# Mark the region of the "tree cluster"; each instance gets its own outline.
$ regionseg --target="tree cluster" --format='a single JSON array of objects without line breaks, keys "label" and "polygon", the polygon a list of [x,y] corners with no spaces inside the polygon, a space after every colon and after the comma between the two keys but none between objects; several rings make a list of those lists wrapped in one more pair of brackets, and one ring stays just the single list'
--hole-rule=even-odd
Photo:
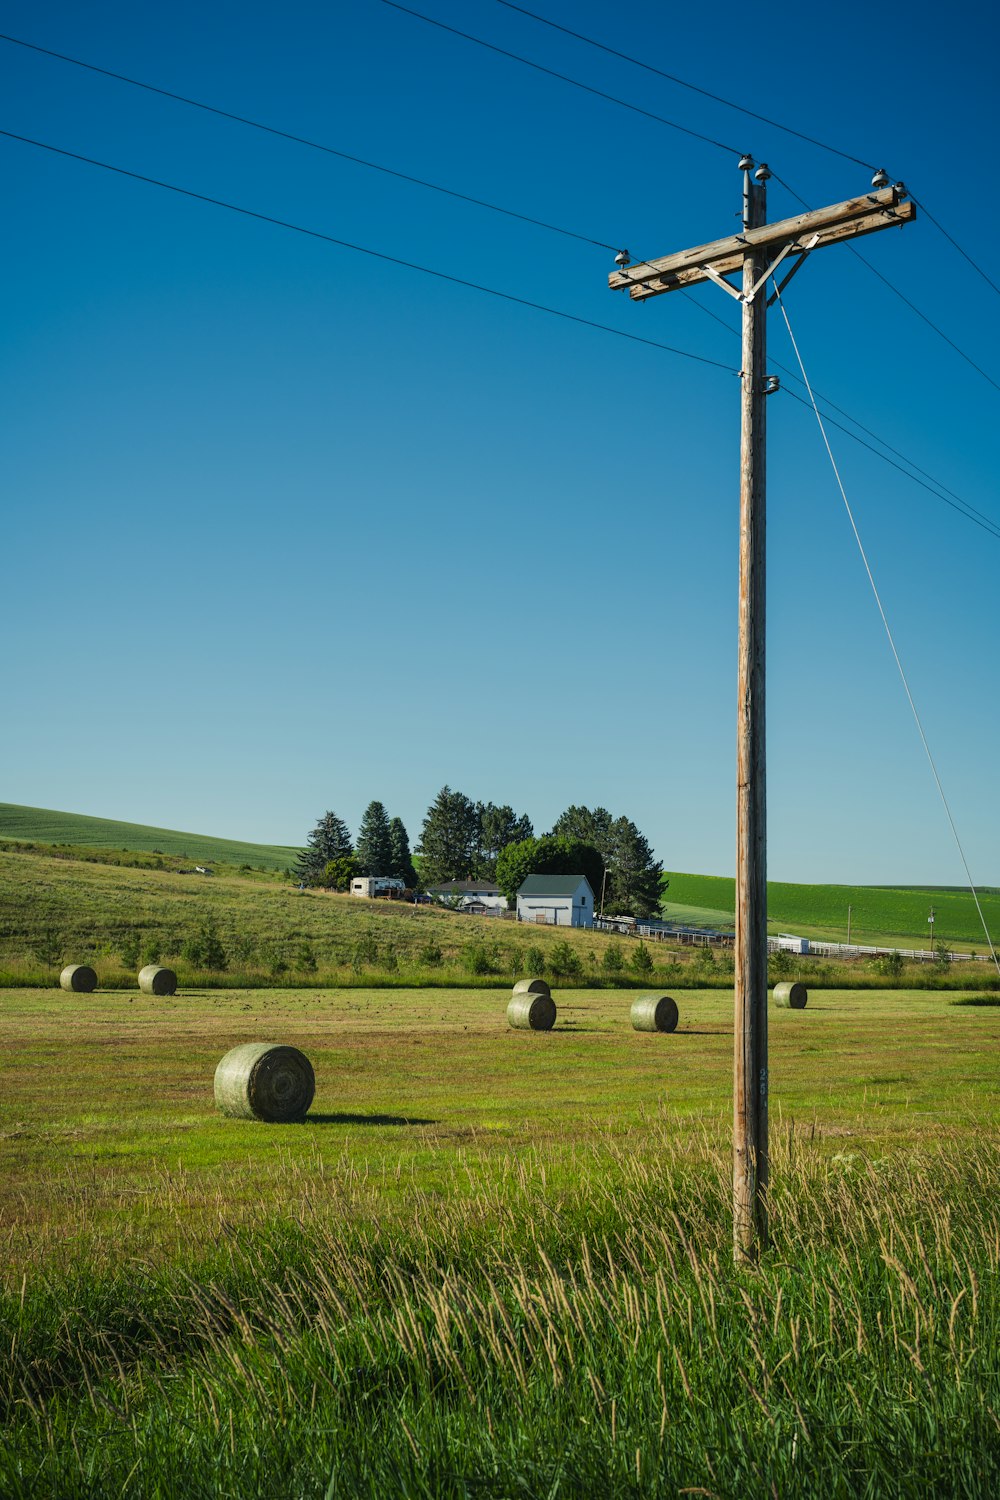
[{"label": "tree cluster", "polygon": [[550,832],[536,839],[529,817],[516,814],[511,806],[476,801],[444,785],[426,812],[418,847],[419,875],[412,859],[407,830],[399,817],[390,817],[381,801],[372,801],[364,812],[355,845],[344,821],[328,811],[313,830],[292,871],[295,878],[307,884],[325,884],[346,891],[354,874],[399,877],[408,889],[456,880],[495,880],[512,905],[521,882],[530,874],[583,874],[591,884],[598,907],[610,914],[644,917],[656,914],[660,909],[662,865],[635,823],[623,816],[615,817],[604,807],[569,806],[558,818]]},{"label": "tree cluster", "polygon": [[559,817],[550,833],[538,839],[530,838],[504,849],[497,863],[498,885],[512,904],[518,888],[528,874],[583,874],[591,885],[598,907],[611,914],[644,917],[657,914],[660,908],[662,864],[654,859],[651,846],[634,823],[626,817],[613,818],[606,809],[571,806]]},{"label": "tree cluster", "polygon": [[473,802],[469,797],[445,785],[427,810],[417,851],[420,857],[424,884],[431,885],[453,880],[491,880],[497,878],[498,858],[508,846],[532,836],[532,823],[526,815],[518,816],[509,805],[497,806],[491,803]]},{"label": "tree cluster", "polygon": [[401,879],[408,889],[418,886],[418,876],[414,867],[406,828],[398,816],[390,819],[382,802],[372,801],[364,813],[355,847],[346,823],[330,811],[320,819],[292,868],[293,877],[303,884],[327,886],[345,892],[356,875],[378,875]]}]

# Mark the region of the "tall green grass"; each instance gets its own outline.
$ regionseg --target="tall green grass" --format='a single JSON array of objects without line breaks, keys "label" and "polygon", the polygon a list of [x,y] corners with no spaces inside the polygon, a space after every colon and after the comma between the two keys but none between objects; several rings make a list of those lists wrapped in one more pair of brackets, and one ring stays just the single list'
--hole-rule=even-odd
[{"label": "tall green grass", "polygon": [[461,1160],[435,1190],[400,1189],[397,1211],[386,1211],[384,1185],[346,1167],[329,1180],[305,1167],[289,1174],[289,1215],[257,1223],[220,1220],[214,1249],[181,1251],[170,1263],[121,1269],[96,1246],[69,1272],[13,1276],[0,1304],[0,1492],[23,1497],[412,1496],[773,1496],[994,1496],[1000,1488],[1000,1152],[983,1139],[870,1159],[790,1133],[774,1150],[773,1247],[758,1270],[734,1269],[729,1248],[729,1166],[716,1138],[681,1134],[665,1116],[580,1152],[571,1169],[535,1151],[486,1169]]}]

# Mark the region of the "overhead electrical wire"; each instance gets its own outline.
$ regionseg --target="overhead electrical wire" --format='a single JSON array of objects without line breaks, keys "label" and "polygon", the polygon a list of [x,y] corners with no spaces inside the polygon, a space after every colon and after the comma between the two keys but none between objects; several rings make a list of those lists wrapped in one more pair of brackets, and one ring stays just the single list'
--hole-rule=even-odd
[{"label": "overhead electrical wire", "polygon": [[[822,393],[815,392],[818,399],[888,451],[884,452],[826,413],[827,422],[961,515],[1000,540],[1000,524],[971,504],[889,442]],[[736,337],[740,338],[740,331],[688,292],[681,292],[689,302]],[[801,384],[801,378],[791,367],[769,356],[768,363]],[[782,393],[808,407],[809,403],[786,386]]]},{"label": "overhead electrical wire", "polygon": [[877,170],[875,165],[795,128],[784,124],[622,51],[509,0],[495,0],[498,4],[612,56],[733,110],[871,171]]},{"label": "overhead electrical wire", "polygon": [[923,201],[911,194],[911,198],[921,211],[955,249],[977,272],[993,291],[1000,295],[1000,285],[993,281],[983,268],[968,253],[932,214]]},{"label": "overhead electrical wire", "polygon": [[468,203],[591,245],[597,248],[614,252],[618,246],[599,241],[583,234],[418,177],[349,153],[344,150],[176,92],[6,33],[0,33],[0,40],[188,106],[259,131]]},{"label": "overhead electrical wire", "polygon": [[732,365],[613,327],[564,310],[558,309],[476,282],[273,216],[63,148],[0,128],[0,137],[9,139],[201,202],[381,261],[414,271],[583,326],[682,357],[736,375],[740,372]]},{"label": "overhead electrical wire", "polygon": [[[379,0],[382,4],[593,95],[732,154],[743,155],[740,149],[565,74],[403,4],[398,0]],[[496,0],[500,4],[628,62],[740,112],[872,171],[876,170],[873,164],[800,131],[757,113],[626,54],[507,0]],[[883,278],[891,289],[980,374],[1000,391],[1000,386],[889,281]],[[930,221],[996,292],[1000,290],[976,262],[929,212]],[[871,264],[855,250],[854,254],[873,270]]]},{"label": "overhead electrical wire", "polygon": [[[0,33],[1,40],[40,54],[72,65],[84,70],[168,99],[202,111],[209,114],[235,122],[288,141],[384,174],[456,199],[514,219],[562,236],[567,237],[603,250],[612,250],[616,247],[606,242],[599,241],[592,237],[564,227],[555,225],[520,212],[401,171],[360,157],[324,143],[234,112],[212,104],[116,71],[62,52],[52,49],[6,33]],[[848,436],[899,471],[946,504],[951,504],[945,497],[950,496],[955,503],[950,506],[966,518],[974,521],[992,534],[996,534],[996,525],[992,520],[963,499],[942,482],[922,468],[907,456],[827,397],[819,396],[827,405],[840,414],[906,464],[908,468],[894,462],[878,449],[857,436],[854,432],[838,423],[832,418],[827,418]],[[688,294],[685,294],[701,311],[735,335],[739,337],[738,330],[733,329],[727,322]],[[793,370],[777,361],[773,361],[775,367],[797,379]],[[656,341],[640,339],[639,341],[671,351],[671,347]],[[800,202],[804,202],[788,185],[779,178],[777,180]],[[530,12],[524,11],[525,15],[532,15],[534,19],[544,20]],[[922,475],[924,480],[929,480],[931,484],[923,483],[917,475]],[[547,22],[560,30],[568,30],[553,23]],[[519,10],[523,7],[511,5],[510,8]],[[506,4],[509,0],[498,0],[498,3]],[[794,392],[786,392],[797,400]],[[606,325],[595,324],[595,326],[603,329]],[[672,351],[684,354],[688,351]],[[594,42],[595,47],[602,45]],[[122,169],[108,168],[113,171]],[[429,274],[440,274],[432,271]],[[732,108],[740,108],[734,104]],[[568,33],[577,36],[575,32]],[[55,150],[60,148],[47,148]],[[94,163],[100,165],[108,164]]]},{"label": "overhead electrical wire", "polygon": [[542,74],[570,85],[582,91],[713,146],[731,155],[742,155],[741,151],[737,148],[680,123],[618,97],[549,67],[402,4],[399,0],[379,0],[382,4],[504,57],[517,62]]},{"label": "overhead electrical wire", "polygon": [[1000,961],[981,907],[977,890],[940,776],[925,733],[859,531],[805,368],[780,292],[776,287],[776,296],[801,373],[821,434],[876,603],[916,726],[965,871],[994,965],[1000,975]]}]

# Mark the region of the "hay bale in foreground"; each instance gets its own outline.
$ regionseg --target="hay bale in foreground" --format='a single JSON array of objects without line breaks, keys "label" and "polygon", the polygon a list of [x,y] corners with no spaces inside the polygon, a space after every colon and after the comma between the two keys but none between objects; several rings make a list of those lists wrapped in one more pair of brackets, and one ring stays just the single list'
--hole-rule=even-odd
[{"label": "hay bale in foreground", "polygon": [[633,1029],[645,1032],[673,1032],[677,1027],[679,1016],[677,1004],[670,996],[645,995],[637,998],[631,1006],[630,1016]]},{"label": "hay bale in foreground", "polygon": [[173,995],[177,988],[177,976],[173,970],[153,964],[144,967],[140,972],[138,978],[139,988],[143,993],[161,996]]},{"label": "hay bale in foreground", "polygon": [[806,1007],[808,995],[806,986],[800,982],[781,982],[774,987],[773,996],[776,1005],[783,1008],[801,1009]]},{"label": "hay bale in foreground", "polygon": [[530,1029],[534,1031],[549,1031],[554,1026],[556,1018],[556,1006],[549,993],[532,993],[515,993],[508,1005],[506,1014],[509,1025],[516,1029]]},{"label": "hay bale in foreground", "polygon": [[536,977],[517,981],[513,987],[513,995],[534,994],[550,995],[551,991],[550,985],[544,978]]},{"label": "hay bale in foreground", "polygon": [[223,1057],[216,1070],[214,1081],[215,1103],[222,1113],[233,1118],[252,1119],[270,1123],[287,1123],[301,1120],[307,1113],[315,1095],[315,1074],[309,1059],[295,1047],[266,1043],[247,1043],[235,1047]]},{"label": "hay bale in foreground", "polygon": [[60,985],[63,990],[75,992],[90,993],[97,987],[98,977],[93,967],[85,965],[69,965],[62,970],[60,977]]}]

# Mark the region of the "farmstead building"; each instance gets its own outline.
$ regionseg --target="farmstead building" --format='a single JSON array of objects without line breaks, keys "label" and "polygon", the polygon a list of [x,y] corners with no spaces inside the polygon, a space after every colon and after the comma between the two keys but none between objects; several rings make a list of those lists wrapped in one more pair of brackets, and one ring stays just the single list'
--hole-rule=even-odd
[{"label": "farmstead building", "polygon": [[594,918],[594,894],[587,879],[582,875],[528,875],[517,891],[517,916],[519,921],[578,927],[592,927]]}]

